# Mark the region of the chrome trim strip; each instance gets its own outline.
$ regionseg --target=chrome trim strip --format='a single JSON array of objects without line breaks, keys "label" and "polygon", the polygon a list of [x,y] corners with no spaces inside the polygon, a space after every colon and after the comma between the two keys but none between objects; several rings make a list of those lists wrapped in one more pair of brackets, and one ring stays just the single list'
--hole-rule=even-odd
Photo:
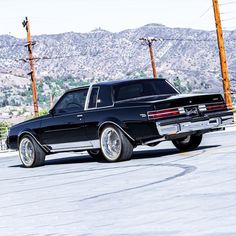
[{"label": "chrome trim strip", "polygon": [[28,131],[24,131],[20,133],[18,137],[18,144],[19,142],[19,137],[25,134],[27,134],[31,136],[37,143],[45,152],[49,153],[49,150],[42,145],[36,138],[33,134]]},{"label": "chrome trim strip", "polygon": [[184,107],[179,107],[178,109],[180,114],[186,114]]},{"label": "chrome trim strip", "polygon": [[161,138],[152,140],[142,143],[145,145],[151,144],[157,142],[161,142],[167,140],[163,137]]},{"label": "chrome trim strip", "polygon": [[228,124],[232,124],[233,122],[233,117],[231,116],[227,116],[223,117],[220,117],[210,118],[207,120],[195,122],[188,121],[190,122],[185,122],[167,125],[163,125],[162,127],[161,123],[157,122],[156,121],[156,126],[159,133],[159,134],[163,136],[168,135],[178,134],[185,133],[193,131],[199,131],[207,129],[210,129],[221,128]]},{"label": "chrome trim strip", "polygon": [[207,111],[206,106],[207,105],[199,105],[198,107],[201,112],[206,111]]},{"label": "chrome trim strip", "polygon": [[70,152],[77,151],[84,151],[89,150],[96,149],[98,148],[90,147],[83,147],[79,148],[72,148],[74,149],[69,148],[61,149],[57,149],[51,150],[51,153],[64,152],[68,152],[72,151]]},{"label": "chrome trim strip", "polygon": [[119,128],[122,132],[126,135],[133,141],[135,141],[135,139],[130,136],[123,128],[114,122],[112,121],[105,121],[107,122],[103,122],[99,127],[98,132],[103,125],[111,123],[112,124]]},{"label": "chrome trim strip", "polygon": [[90,140],[92,141],[88,141],[70,142],[66,143],[52,144],[47,144],[52,148],[51,152],[52,151],[58,150],[56,151],[65,150],[77,150],[81,149],[83,150],[88,148],[91,149],[96,148],[100,148],[100,144],[99,140]]},{"label": "chrome trim strip", "polygon": [[224,116],[220,118],[223,120],[232,119],[232,115],[230,116]]}]

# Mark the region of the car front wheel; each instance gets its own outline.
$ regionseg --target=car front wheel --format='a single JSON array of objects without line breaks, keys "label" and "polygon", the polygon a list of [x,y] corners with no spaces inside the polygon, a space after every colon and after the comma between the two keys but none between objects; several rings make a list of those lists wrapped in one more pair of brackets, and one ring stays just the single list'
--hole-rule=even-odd
[{"label": "car front wheel", "polygon": [[181,151],[190,151],[196,149],[200,144],[202,140],[202,135],[190,135],[188,136],[183,138],[172,140],[172,142],[177,149]]},{"label": "car front wheel", "polygon": [[109,162],[125,161],[130,159],[133,151],[133,147],[129,140],[128,139],[123,133],[121,130],[113,126],[106,126],[102,131],[100,138],[101,150],[105,159]]},{"label": "car front wheel", "polygon": [[45,154],[44,152],[32,137],[28,135],[26,135],[21,138],[19,148],[19,153],[20,159],[23,165],[28,168],[30,167],[34,167],[43,165],[45,161]]}]

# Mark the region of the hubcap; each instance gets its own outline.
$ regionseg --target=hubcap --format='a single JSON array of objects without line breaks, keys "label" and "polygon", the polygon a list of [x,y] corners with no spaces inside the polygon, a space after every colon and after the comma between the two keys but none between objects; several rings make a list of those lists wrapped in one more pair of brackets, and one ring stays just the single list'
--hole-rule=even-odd
[{"label": "hubcap", "polygon": [[115,129],[113,128],[106,128],[103,132],[101,136],[101,146],[103,153],[108,160],[114,161],[120,156],[121,150],[121,140],[119,135]]},{"label": "hubcap", "polygon": [[191,136],[190,135],[180,141],[180,143],[184,144],[188,144],[190,142]]},{"label": "hubcap", "polygon": [[27,138],[23,138],[20,143],[20,144],[19,150],[20,158],[22,162],[25,166],[31,166],[33,164],[34,160],[34,155],[35,155],[34,151],[34,147],[31,141]]},{"label": "hubcap", "polygon": [[98,155],[99,153],[99,149],[97,150],[89,150],[90,153],[94,155]]}]

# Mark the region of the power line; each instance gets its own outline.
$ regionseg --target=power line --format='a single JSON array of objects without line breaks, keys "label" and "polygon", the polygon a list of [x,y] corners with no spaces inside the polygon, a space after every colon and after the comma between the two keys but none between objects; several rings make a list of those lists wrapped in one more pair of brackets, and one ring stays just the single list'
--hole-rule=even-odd
[{"label": "power line", "polygon": [[222,21],[228,21],[235,20],[236,18],[236,17],[232,17],[232,18],[223,19]]},{"label": "power line", "polygon": [[221,12],[221,15],[224,15],[236,13],[236,11],[230,11],[226,12]]},{"label": "power line", "polygon": [[0,46],[0,49],[4,48],[8,48],[21,47],[24,45],[22,44],[16,44],[14,45],[4,46]]},{"label": "power line", "polygon": [[234,4],[236,4],[236,1],[231,1],[233,2],[228,2],[219,4],[219,6],[229,5]]},{"label": "power line", "polygon": [[207,9],[204,13],[203,11],[203,15],[202,13],[199,18],[201,18],[207,14],[212,8],[212,3]]}]

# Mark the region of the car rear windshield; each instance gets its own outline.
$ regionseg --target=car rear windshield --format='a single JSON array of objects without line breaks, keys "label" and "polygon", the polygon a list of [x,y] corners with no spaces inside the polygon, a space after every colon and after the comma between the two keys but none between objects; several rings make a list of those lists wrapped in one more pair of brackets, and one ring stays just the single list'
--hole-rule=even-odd
[{"label": "car rear windshield", "polygon": [[155,96],[169,94],[176,94],[178,93],[169,83],[162,79],[155,79],[157,80],[151,79],[146,79],[148,80],[132,81],[126,82],[116,85],[115,84],[113,88],[114,90],[114,101],[120,101],[124,100],[137,98],[142,97]]}]

